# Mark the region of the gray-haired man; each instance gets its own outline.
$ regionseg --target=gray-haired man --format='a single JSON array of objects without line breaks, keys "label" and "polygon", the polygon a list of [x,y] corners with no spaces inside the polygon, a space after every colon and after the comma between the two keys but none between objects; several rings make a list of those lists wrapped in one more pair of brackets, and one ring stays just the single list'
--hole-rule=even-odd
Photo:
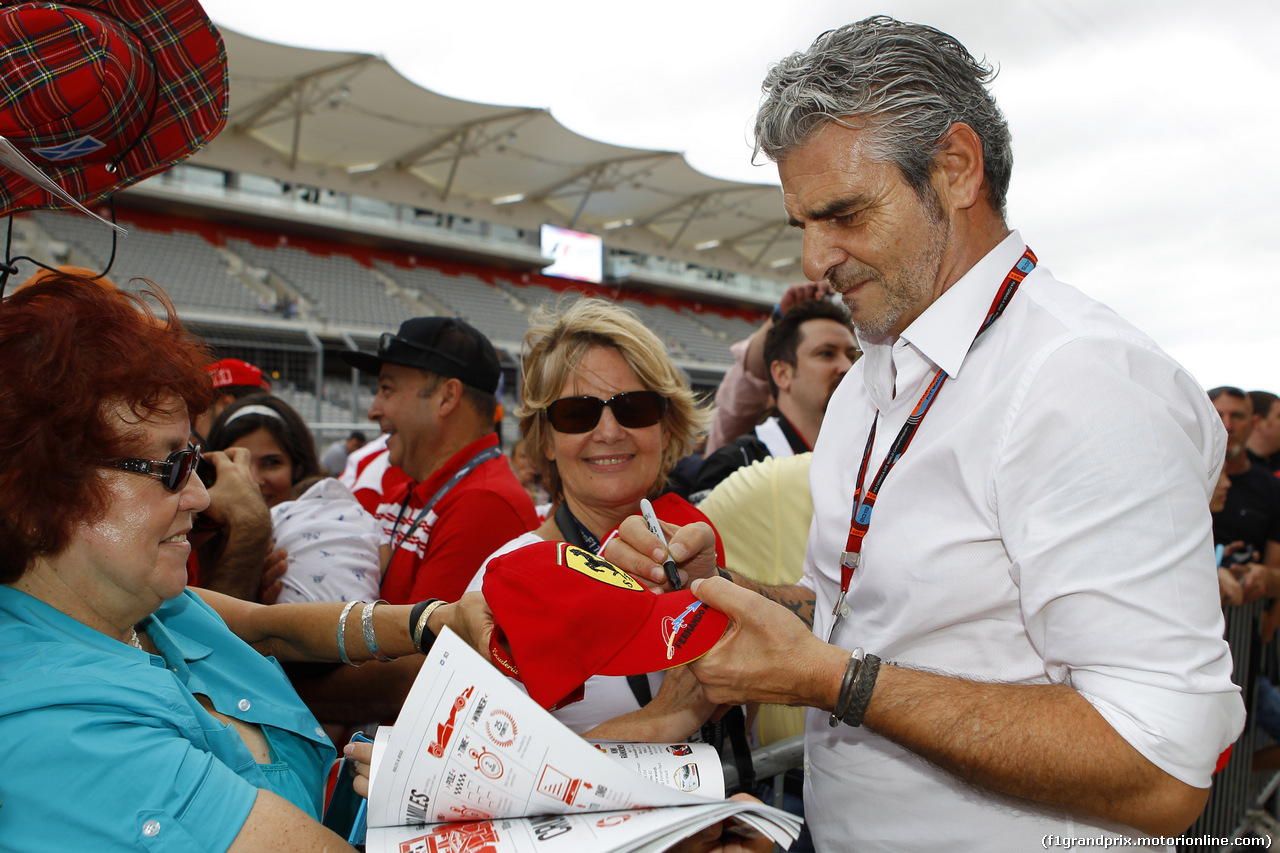
[{"label": "gray-haired man", "polygon": [[[697,595],[733,618],[725,640],[692,667],[713,702],[761,701],[807,706],[806,809],[819,850],[1031,850],[1066,836],[1178,835],[1202,810],[1217,755],[1238,735],[1245,716],[1221,628],[1207,503],[1225,451],[1222,425],[1195,381],[1142,333],[1049,273],[1004,218],[1012,162],[1009,131],[985,85],[992,74],[949,35],[879,16],[826,34],[770,71],[756,127],[757,147],[778,163],[788,216],[804,233],[804,274],[829,281],[849,306],[864,354],[830,400],[810,474],[815,510],[801,586],[758,590],[789,608],[762,605],[749,580],[717,578],[705,555],[707,528],[690,525],[672,537],[672,556],[685,558]],[[610,557],[652,578],[654,542],[630,519]],[[791,611],[812,616],[812,633]]]}]

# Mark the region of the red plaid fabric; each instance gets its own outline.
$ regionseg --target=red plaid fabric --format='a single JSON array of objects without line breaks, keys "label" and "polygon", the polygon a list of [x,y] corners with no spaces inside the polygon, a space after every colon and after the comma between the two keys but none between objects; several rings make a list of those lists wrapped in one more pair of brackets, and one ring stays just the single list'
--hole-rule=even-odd
[{"label": "red plaid fabric", "polygon": [[[195,0],[82,0],[76,3],[34,2],[0,2],[0,133],[74,197],[86,205],[172,165],[198,150],[225,125],[227,110],[227,75],[225,51],[219,34]],[[26,209],[68,206],[18,175],[0,167],[0,214]]]}]

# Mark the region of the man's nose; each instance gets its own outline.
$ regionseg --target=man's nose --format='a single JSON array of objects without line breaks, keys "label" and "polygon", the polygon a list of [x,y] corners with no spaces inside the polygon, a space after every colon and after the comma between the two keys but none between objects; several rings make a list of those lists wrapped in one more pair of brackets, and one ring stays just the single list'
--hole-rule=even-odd
[{"label": "man's nose", "polygon": [[848,256],[839,246],[831,229],[823,221],[806,224],[803,237],[802,260],[802,268],[808,280],[815,281],[829,278],[829,272],[845,261]]}]

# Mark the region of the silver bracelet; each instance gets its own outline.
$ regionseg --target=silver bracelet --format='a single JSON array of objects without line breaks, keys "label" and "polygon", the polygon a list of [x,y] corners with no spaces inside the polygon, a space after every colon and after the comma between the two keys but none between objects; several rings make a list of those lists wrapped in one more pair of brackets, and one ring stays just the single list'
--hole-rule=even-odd
[{"label": "silver bracelet", "polygon": [[841,686],[832,712],[829,717],[829,726],[837,727],[846,713],[853,698],[854,686],[861,671],[866,652],[860,647],[856,647],[852,652],[844,673]]},{"label": "silver bracelet", "polygon": [[372,618],[375,607],[379,604],[386,604],[386,601],[380,599],[367,604],[362,611],[361,619],[364,640],[369,652],[373,658],[381,662],[388,662],[395,659],[382,652],[377,642],[372,622]]},{"label": "silver bracelet", "polygon": [[428,603],[417,622],[411,637],[413,644],[420,654],[425,654],[426,650],[423,646],[423,637],[430,634],[433,643],[436,635],[427,628],[429,618],[437,609],[445,604],[443,600],[435,599]]},{"label": "silver bracelet", "polygon": [[346,603],[340,614],[337,627],[337,643],[339,655],[342,662],[349,666],[357,667],[363,665],[363,662],[360,664],[353,663],[349,657],[345,649],[345,633],[347,620],[350,612],[354,605],[358,603],[364,604],[364,602],[354,600]]}]

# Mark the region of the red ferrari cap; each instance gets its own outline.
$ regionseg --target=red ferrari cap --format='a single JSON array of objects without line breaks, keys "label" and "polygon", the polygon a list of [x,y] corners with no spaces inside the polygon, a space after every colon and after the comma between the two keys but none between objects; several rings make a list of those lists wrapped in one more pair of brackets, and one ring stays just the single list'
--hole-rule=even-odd
[{"label": "red ferrari cap", "polygon": [[545,708],[559,707],[581,698],[581,687],[593,674],[624,676],[659,671],[694,661],[711,649],[727,629],[728,617],[701,603],[688,589],[656,595],[626,573],[592,552],[561,542],[539,542],[494,558],[487,568],[482,588],[497,625],[490,650],[499,668],[522,681],[530,696]]}]

